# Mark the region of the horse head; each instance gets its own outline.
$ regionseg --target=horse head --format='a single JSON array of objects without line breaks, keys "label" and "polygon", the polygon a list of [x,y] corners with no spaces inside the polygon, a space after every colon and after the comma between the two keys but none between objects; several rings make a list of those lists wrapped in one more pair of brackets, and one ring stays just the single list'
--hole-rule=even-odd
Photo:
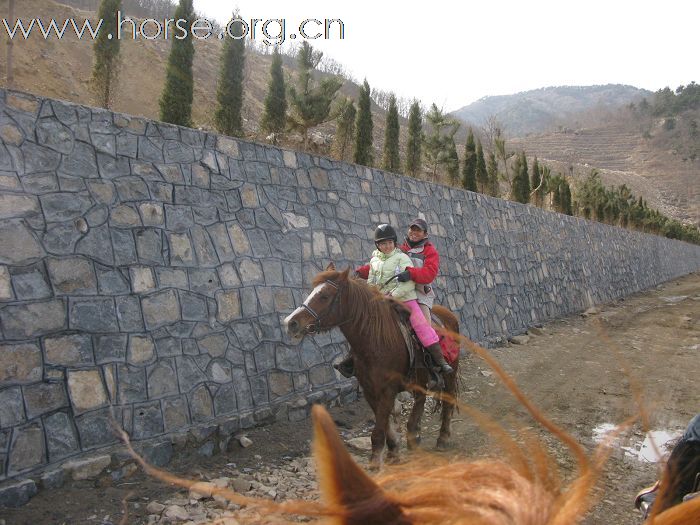
[{"label": "horse head", "polygon": [[342,291],[347,283],[349,272],[349,268],[341,272],[336,271],[334,263],[331,262],[323,273],[318,274],[314,280],[315,287],[305,299],[302,305],[285,318],[284,325],[289,336],[298,341],[305,336],[328,330],[340,324],[343,320],[340,314],[340,300]]}]

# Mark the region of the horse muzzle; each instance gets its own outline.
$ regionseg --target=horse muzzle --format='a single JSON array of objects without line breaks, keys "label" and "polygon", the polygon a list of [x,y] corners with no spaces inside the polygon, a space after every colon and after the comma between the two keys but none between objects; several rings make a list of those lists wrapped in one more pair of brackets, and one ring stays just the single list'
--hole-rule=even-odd
[{"label": "horse muzzle", "polygon": [[316,331],[313,323],[304,323],[299,318],[304,311],[302,308],[298,308],[284,319],[284,324],[287,334],[293,339],[299,340],[308,334],[312,334]]}]

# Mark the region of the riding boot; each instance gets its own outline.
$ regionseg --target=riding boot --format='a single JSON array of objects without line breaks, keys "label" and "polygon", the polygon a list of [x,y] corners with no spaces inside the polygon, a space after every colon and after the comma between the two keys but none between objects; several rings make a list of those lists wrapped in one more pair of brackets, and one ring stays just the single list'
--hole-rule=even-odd
[{"label": "riding boot", "polygon": [[435,343],[425,348],[430,354],[443,375],[449,374],[453,372],[453,368],[446,362],[442,353],[441,347],[439,343]]},{"label": "riding boot", "polygon": [[346,358],[339,363],[333,365],[334,368],[340,372],[340,374],[347,378],[353,377],[354,373],[354,361],[352,355],[348,355]]}]

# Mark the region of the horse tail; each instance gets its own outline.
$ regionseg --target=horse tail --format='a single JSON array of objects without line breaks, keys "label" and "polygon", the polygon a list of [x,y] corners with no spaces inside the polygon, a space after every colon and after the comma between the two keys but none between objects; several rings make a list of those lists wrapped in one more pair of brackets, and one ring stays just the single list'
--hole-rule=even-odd
[{"label": "horse tail", "polygon": [[440,305],[435,304],[432,309],[432,312],[437,316],[447,329],[455,333],[459,333],[459,322],[457,317],[448,309]]}]

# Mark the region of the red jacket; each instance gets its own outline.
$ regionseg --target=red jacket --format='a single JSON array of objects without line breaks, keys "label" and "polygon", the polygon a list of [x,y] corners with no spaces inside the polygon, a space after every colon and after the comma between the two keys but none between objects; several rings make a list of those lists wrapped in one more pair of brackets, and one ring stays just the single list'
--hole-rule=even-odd
[{"label": "red jacket", "polygon": [[[411,267],[407,268],[411,277],[411,280],[418,284],[431,284],[436,277],[439,269],[439,254],[434,246],[431,242],[427,241],[423,244],[423,250],[419,255],[423,256],[423,267]],[[361,278],[367,279],[369,271],[369,264],[358,267],[355,270]],[[408,253],[411,248],[409,244],[405,241],[399,248],[410,256],[415,254]]]}]

